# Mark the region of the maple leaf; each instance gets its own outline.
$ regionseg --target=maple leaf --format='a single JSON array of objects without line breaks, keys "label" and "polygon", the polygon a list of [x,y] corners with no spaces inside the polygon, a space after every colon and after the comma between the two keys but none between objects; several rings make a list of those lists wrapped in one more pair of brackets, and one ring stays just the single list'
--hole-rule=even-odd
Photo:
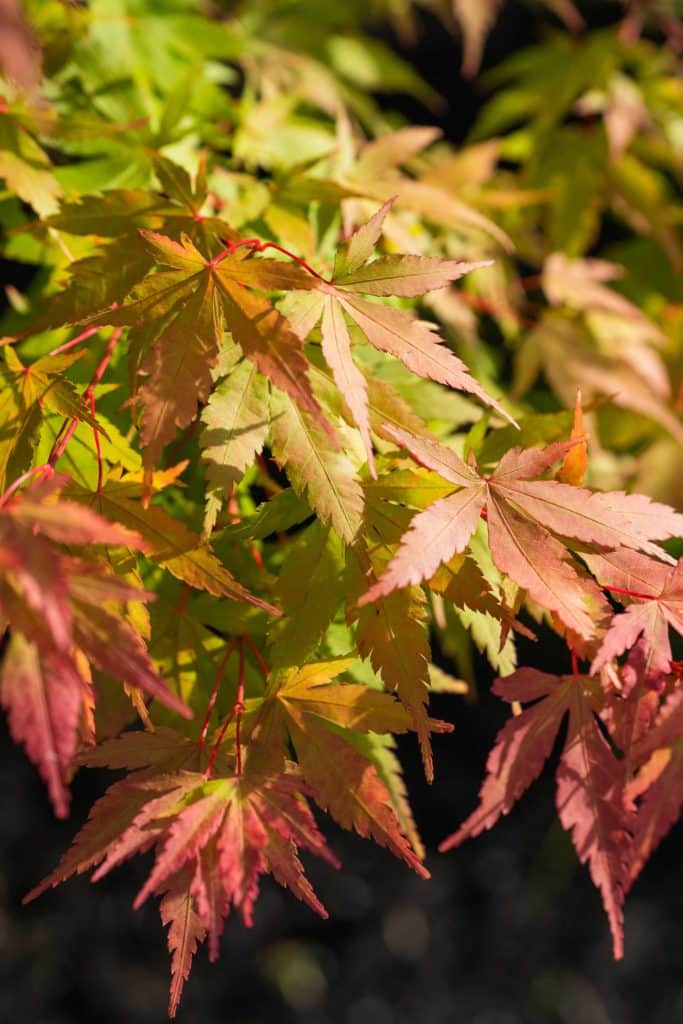
[{"label": "maple leaf", "polygon": [[[42,124],[36,108],[22,108],[18,102],[10,107],[3,96],[3,113],[0,125],[0,177],[4,179],[7,188],[32,207],[41,216],[47,216],[56,210],[63,190],[53,172],[53,167],[45,151],[38,143],[34,135],[40,135],[45,127],[44,119]],[[2,42],[4,51],[8,34],[6,24],[2,29]],[[18,55],[18,48],[12,47],[15,59]]]},{"label": "maple leaf", "polygon": [[[409,712],[419,739],[426,778],[431,782],[434,776],[433,759],[431,750],[429,722],[426,709],[429,698],[429,670],[430,648],[423,598],[415,588],[408,588],[401,592],[382,596],[374,605],[357,609],[356,642],[360,655],[369,659],[373,667],[380,675],[387,691],[395,691]],[[368,581],[362,576],[358,587],[363,587]],[[367,564],[363,558],[361,564]]]},{"label": "maple leaf", "polygon": [[589,259],[570,259],[560,252],[551,254],[544,263],[542,284],[549,301],[554,305],[566,303],[576,310],[608,312],[636,321],[649,330],[651,336],[661,337],[660,331],[644,313],[620,294],[605,286],[604,282],[619,278],[623,271],[619,265],[605,260]]},{"label": "maple leaf", "polygon": [[429,579],[438,566],[465,549],[482,512],[486,512],[490,548],[494,563],[543,606],[557,614],[567,627],[583,637],[590,637],[595,630],[594,615],[589,614],[587,600],[604,609],[605,604],[592,581],[570,559],[569,551],[548,531],[607,548],[627,547],[669,558],[653,541],[681,532],[683,517],[670,508],[640,495],[591,491],[552,480],[529,480],[559,462],[578,441],[558,442],[543,448],[509,449],[490,476],[481,476],[453,451],[435,440],[417,437],[399,428],[387,426],[385,433],[410,451],[415,459],[461,489],[415,516],[384,576],[359,600],[362,606],[399,587]]},{"label": "maple leaf", "polygon": [[328,916],[305,876],[296,851],[299,846],[338,866],[317,827],[305,797],[299,774],[291,765],[274,774],[253,773],[248,769],[244,776],[207,777],[205,773],[178,770],[154,775],[142,771],[114,784],[94,806],[89,819],[55,871],[25,898],[29,901],[75,874],[94,868],[93,880],[97,881],[126,859],[155,847],[157,852],[152,871],[133,903],[139,908],[152,893],[162,894],[161,911],[163,922],[169,926],[169,946],[172,956],[172,975],[169,1014],[174,1017],[196,947],[208,935],[210,960],[216,960],[224,921],[232,906],[240,912],[245,924],[251,925],[261,874],[270,873],[321,916]]},{"label": "maple leaf", "polygon": [[683,738],[679,738],[669,745],[655,751],[626,789],[627,800],[641,799],[636,812],[632,854],[630,859],[627,892],[636,879],[653,852],[680,818],[683,807]]},{"label": "maple leaf", "polygon": [[581,390],[577,389],[572,428],[570,437],[577,440],[577,444],[568,451],[562,460],[562,464],[556,474],[556,479],[564,483],[579,486],[583,483],[588,464],[588,449],[585,434]]},{"label": "maple leaf", "polygon": [[69,263],[68,281],[64,290],[49,297],[46,307],[33,325],[34,332],[87,318],[95,311],[122,303],[153,266],[153,253],[139,242],[138,229],[153,229],[177,241],[184,232],[195,242],[205,244],[212,238],[238,239],[238,235],[222,220],[199,213],[206,199],[206,183],[199,174],[194,188],[186,170],[162,157],[156,157],[155,169],[164,190],[164,195],[139,189],[110,189],[95,196],[83,196],[76,202],[63,203],[59,212],[42,223],[26,226],[32,233],[62,231],[78,236],[92,236],[99,247],[94,254]]},{"label": "maple leaf", "polygon": [[242,360],[216,387],[202,413],[203,431],[201,437],[202,457],[207,464],[207,477],[208,489],[204,527],[206,535],[211,532],[223,500],[231,495],[233,486],[238,483],[246,469],[264,445],[269,425],[269,398],[267,381],[250,361]]},{"label": "maple leaf", "polygon": [[308,382],[308,367],[300,342],[283,317],[266,298],[248,290],[305,289],[313,287],[313,278],[297,265],[267,258],[247,259],[244,251],[211,260],[203,256],[186,234],[179,242],[149,230],[139,230],[157,265],[170,268],[143,279],[123,305],[80,320],[87,324],[130,326],[131,345],[136,355],[136,374],[142,378],[137,397],[143,406],[141,438],[146,466],[153,467],[164,444],[196,417],[199,403],[206,401],[212,386],[211,371],[220,355],[224,326],[260,372],[291,397],[329,429]]},{"label": "maple leaf", "polygon": [[42,357],[26,367],[11,346],[6,344],[2,351],[5,366],[0,365],[0,378],[3,388],[3,400],[0,410],[0,489],[4,491],[9,484],[28,468],[39,439],[41,423],[46,413],[55,413],[66,418],[85,422],[94,429],[104,433],[101,424],[93,417],[72,383],[64,376],[64,372],[80,357],[73,353]]},{"label": "maple leaf", "polygon": [[[529,367],[533,363],[542,368],[553,389],[564,405],[572,405],[578,387],[588,401],[596,395],[606,395],[614,404],[643,415],[659,423],[679,442],[683,442],[683,424],[669,405],[670,386],[662,360],[651,348],[651,342],[631,346],[625,336],[616,344],[612,338],[619,333],[624,334],[624,324],[641,332],[641,325],[625,318],[620,319],[621,330],[617,332],[614,322],[605,325],[606,339],[612,343],[597,347],[594,340],[586,337],[586,331],[577,323],[555,313],[545,313],[524,344],[525,353],[522,361]],[[598,313],[592,313],[593,324]],[[533,380],[535,368],[530,375]]]},{"label": "maple leaf", "polygon": [[37,92],[39,87],[42,75],[40,52],[32,30],[24,18],[22,8],[18,0],[4,0],[0,12],[0,66],[6,79],[17,83],[28,92]]},{"label": "maple leaf", "polygon": [[680,817],[683,795],[683,690],[679,685],[668,697],[657,718],[630,748],[628,755],[630,763],[640,767],[626,787],[626,798],[636,805],[636,820],[632,853],[629,867],[628,890],[637,878],[650,856]]},{"label": "maple leaf", "polygon": [[[372,762],[354,744],[353,733],[378,732],[404,732],[414,727],[412,717],[402,705],[388,694],[356,684],[334,684],[329,681],[344,672],[353,659],[338,659],[334,661],[314,663],[297,668],[278,669],[270,673],[264,704],[254,724],[252,757],[278,762],[283,756],[285,733],[292,739],[303,776],[317,803],[343,827],[386,847],[423,877],[429,875],[404,837],[389,791]],[[447,724],[430,721],[430,726],[441,731],[451,729]]]},{"label": "maple leaf", "polygon": [[612,752],[599,727],[596,715],[600,711],[603,698],[594,680],[579,676],[554,676],[525,667],[494,683],[494,692],[508,702],[536,702],[517,715],[513,715],[499,732],[487,762],[487,774],[480,792],[480,804],[453,835],[442,842],[439,849],[446,851],[492,827],[501,816],[507,814],[538,776],[551,752],[564,718],[568,715],[567,733],[556,773],[558,814],[563,827],[569,831],[580,861],[588,864],[592,880],[601,893],[613,937],[615,959],[623,955],[623,902],[631,855],[633,819],[624,806],[624,780],[623,765]]},{"label": "maple leaf", "polygon": [[358,328],[371,345],[398,358],[414,373],[475,395],[509,419],[508,415],[469,374],[467,367],[444,343],[433,324],[417,320],[402,310],[367,301],[358,295],[415,297],[435,289],[442,288],[471,271],[489,265],[489,261],[470,263],[413,255],[388,255],[370,259],[381,233],[383,222],[393,203],[393,199],[386,202],[369,221],[357,230],[337,257],[332,281],[317,280],[318,298],[307,299],[298,332],[305,338],[322,314],[322,349],[335,381],[363,438],[371,472],[374,476],[374,459],[371,442],[366,381],[352,360],[350,335],[345,316]]},{"label": "maple leaf", "polygon": [[512,241],[499,226],[476,209],[462,201],[457,193],[432,182],[429,171],[419,179],[400,173],[399,167],[407,163],[441,135],[439,129],[423,126],[408,126],[372,139],[364,144],[354,165],[339,175],[339,182],[354,193],[382,202],[394,200],[397,208],[405,208],[442,228],[447,225],[460,233],[479,235],[483,233],[494,239],[504,250],[513,251]]},{"label": "maple leaf", "polygon": [[12,632],[0,679],[0,699],[8,713],[11,732],[16,741],[22,742],[45,780],[57,815],[64,818],[68,811],[67,773],[76,748],[80,716],[90,694],[89,664],[163,702],[181,714],[190,714],[182,701],[166,687],[153,665],[140,635],[115,609],[124,602],[147,600],[152,596],[114,576],[105,564],[64,554],[53,543],[77,546],[100,544],[142,548],[141,537],[119,525],[111,524],[91,510],[65,500],[56,500],[69,478],[55,475],[6,500],[0,511],[0,612]]},{"label": "maple leaf", "polygon": [[318,423],[284,394],[273,394],[271,402],[270,444],[273,455],[279,465],[286,469],[294,490],[299,494],[305,494],[320,520],[331,525],[342,540],[349,544],[353,541],[361,528],[363,507],[363,492],[352,462],[347,453],[338,449]]},{"label": "maple leaf", "polygon": [[199,945],[204,941],[207,931],[202,919],[196,908],[196,901],[191,891],[192,876],[189,870],[184,869],[169,879],[160,902],[160,912],[162,923],[169,928],[168,935],[168,945],[171,956],[171,983],[169,995],[168,1013],[171,1018],[175,1017],[181,998],[184,985],[189,977],[193,958]]},{"label": "maple leaf", "polygon": [[119,478],[112,474],[98,495],[73,484],[69,489],[70,496],[84,505],[96,505],[99,511],[106,519],[135,531],[143,539],[146,556],[179,579],[193,587],[206,591],[210,594],[248,603],[276,616],[281,614],[277,608],[253,594],[238,582],[229,570],[216,557],[209,546],[180,520],[176,518],[159,505],[142,506],[140,499],[142,489],[140,481],[134,476]]},{"label": "maple leaf", "polygon": [[645,681],[655,686],[670,670],[672,657],[668,626],[672,627],[683,636],[683,559],[672,567],[634,551],[622,549],[602,554],[586,553],[585,560],[600,583],[621,603],[629,602],[628,609],[613,618],[592,665],[592,671],[596,672],[608,662],[633,647],[642,635],[645,660],[642,667]]},{"label": "maple leaf", "polygon": [[269,635],[270,663],[275,667],[302,664],[316,651],[338,608],[344,600],[344,567],[343,546],[334,531],[316,520],[295,539],[275,585],[275,590],[285,616],[275,624]]}]

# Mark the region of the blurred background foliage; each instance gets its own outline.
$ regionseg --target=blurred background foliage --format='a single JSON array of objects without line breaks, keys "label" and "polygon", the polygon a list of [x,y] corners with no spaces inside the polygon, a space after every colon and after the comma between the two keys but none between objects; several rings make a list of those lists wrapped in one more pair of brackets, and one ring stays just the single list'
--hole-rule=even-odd
[{"label": "blurred background foliage", "polygon": [[[676,1],[571,3],[567,0],[345,0],[248,0],[210,4],[192,0],[25,0],[25,22],[17,3],[0,2],[0,59],[24,85],[0,92],[0,214],[6,300],[0,335],[16,334],[61,283],[71,260],[91,254],[92,240],[60,230],[58,207],[94,192],[155,187],[159,154],[195,171],[205,160],[213,203],[239,232],[274,238],[308,258],[331,259],[334,246],[328,210],[343,201],[364,213],[397,194],[386,237],[399,250],[496,262],[456,291],[431,293],[423,308],[490,391],[510,397],[527,445],[566,435],[578,385],[582,391],[591,448],[588,483],[599,488],[633,487],[683,508],[683,305],[680,186],[683,173],[683,27]],[[230,925],[220,966],[209,969],[200,956],[179,1019],[199,1021],[409,1024],[455,1020],[475,1024],[642,1024],[668,1024],[683,1017],[683,1002],[675,968],[676,930],[683,909],[673,873],[680,860],[680,831],[654,856],[627,909],[628,950],[623,964],[612,964],[600,909],[552,814],[550,788],[541,786],[497,831],[454,855],[428,858],[434,879],[425,886],[379,851],[336,831],[330,841],[345,863],[344,877],[319,882],[333,922],[322,924],[267,884],[250,934]],[[39,784],[18,750],[2,742],[3,776],[12,781],[0,804],[4,880],[0,894],[0,1017],[49,1024],[91,1020],[148,1024],[163,1001],[166,968],[162,936],[151,908],[133,917],[127,904],[143,869],[132,864],[102,886],[96,902],[83,880],[22,912],[17,902],[68,843],[73,827],[52,822]],[[469,682],[471,701],[460,711],[455,742],[436,737],[437,783],[426,788],[412,746],[400,746],[419,826],[430,849],[473,805],[485,754],[503,713],[482,685],[491,671],[476,649],[493,648],[484,624],[449,622],[441,640],[441,665]],[[396,370],[395,385],[438,433],[462,426],[480,458],[496,458],[480,408],[433,385],[415,385]],[[102,786],[97,772],[75,782],[77,821]],[[548,665],[555,651],[551,636],[523,653],[526,663]],[[453,717],[446,697],[435,695],[433,714]]]}]

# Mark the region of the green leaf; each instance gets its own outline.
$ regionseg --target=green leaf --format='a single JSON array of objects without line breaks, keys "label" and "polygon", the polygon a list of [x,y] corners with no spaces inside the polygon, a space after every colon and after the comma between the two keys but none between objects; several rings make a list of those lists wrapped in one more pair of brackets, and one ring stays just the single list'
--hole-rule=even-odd
[{"label": "green leaf", "polygon": [[316,521],[298,535],[291,546],[286,560],[277,580],[276,593],[285,616],[274,627],[270,635],[270,660],[274,666],[303,664],[317,649],[326,629],[344,599],[343,575],[344,561],[342,544],[336,534],[329,528]]},{"label": "green leaf", "polygon": [[297,408],[288,396],[275,392],[272,397],[271,445],[274,457],[287,472],[292,485],[298,494],[305,494],[311,506],[323,523],[330,523],[341,539],[348,544],[354,540],[361,526],[363,509],[363,492],[352,462],[346,454],[333,446],[329,437],[305,411]]},{"label": "green leaf", "polygon": [[263,448],[269,426],[269,398],[268,383],[251,362],[244,360],[221,381],[213,392],[202,414],[203,429],[200,440],[202,457],[207,464],[206,476],[208,484],[204,528],[207,535],[213,528],[220,508],[255,457]]}]

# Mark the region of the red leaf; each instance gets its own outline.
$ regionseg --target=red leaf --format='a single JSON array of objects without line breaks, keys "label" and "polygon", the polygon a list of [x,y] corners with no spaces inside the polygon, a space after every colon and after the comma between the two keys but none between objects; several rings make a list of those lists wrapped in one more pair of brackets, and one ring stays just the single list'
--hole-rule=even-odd
[{"label": "red leaf", "polygon": [[346,401],[353,419],[361,434],[366,450],[371,475],[376,478],[371,436],[367,394],[367,385],[363,375],[353,362],[351,354],[351,342],[342,310],[332,296],[326,296],[323,311],[321,331],[323,355],[332,372],[335,383]]},{"label": "red leaf", "polygon": [[380,580],[359,599],[359,606],[372,602],[398,588],[419,583],[433,576],[440,564],[447,562],[456,554],[465,550],[477,524],[486,500],[485,489],[483,485],[478,488],[465,488],[446,498],[438,500],[413,518],[410,528],[401,538],[399,550]]},{"label": "red leaf", "polygon": [[655,683],[670,671],[672,655],[669,637],[669,624],[683,636],[683,558],[672,569],[634,551],[618,550],[602,555],[586,554],[586,562],[603,585],[620,601],[632,600],[626,611],[614,617],[592,666],[592,671],[596,672],[608,662],[634,646],[642,633],[644,654],[643,677],[650,684]]},{"label": "red leaf", "polygon": [[189,976],[193,956],[206,934],[205,927],[196,909],[195,901],[189,889],[188,873],[184,872],[170,880],[160,904],[160,911],[163,924],[169,926],[168,945],[172,956],[171,965],[171,982],[168,1011],[170,1018],[175,1018],[185,982]]},{"label": "red leaf", "polygon": [[518,800],[539,775],[551,751],[568,705],[568,695],[565,688],[558,686],[556,678],[532,669],[522,669],[507,678],[497,680],[493,690],[508,700],[527,701],[545,697],[530,708],[510,718],[499,732],[487,760],[487,774],[481,788],[479,805],[454,834],[440,844],[439,849],[444,852],[494,826],[500,816],[509,813]]},{"label": "red leaf", "polygon": [[416,319],[399,309],[374,303],[341,290],[335,290],[338,300],[369,341],[375,347],[396,357],[410,370],[418,375],[475,395],[486,404],[495,409],[507,420],[513,422],[508,413],[486,392],[470,374],[465,364],[445,345],[434,324]]},{"label": "red leaf", "polygon": [[631,852],[633,819],[624,806],[624,764],[615,757],[600,730],[595,713],[599,706],[600,696],[592,681],[578,676],[555,677],[529,669],[522,669],[495,684],[495,691],[509,701],[539,700],[532,707],[511,718],[499,733],[487,763],[487,775],[481,790],[479,807],[439,849],[446,850],[491,827],[502,814],[508,813],[522,794],[539,774],[552,749],[564,716],[569,713],[568,731],[557,772],[557,805],[561,823],[569,831],[581,863],[588,863],[593,882],[600,890],[614,939],[614,956],[619,959],[623,954],[622,908]]},{"label": "red leaf", "polygon": [[615,960],[623,957],[623,903],[631,853],[633,820],[624,807],[622,762],[617,761],[599,728],[590,702],[582,692],[579,685],[575,685],[571,694],[568,732],[557,773],[557,808],[562,825],[569,831],[580,861],[588,864],[592,880],[600,890],[612,933]]},{"label": "red leaf", "polygon": [[626,888],[630,888],[653,852],[679,819],[683,805],[683,737],[677,740],[669,747],[657,750],[627,788],[627,796],[632,799],[645,793],[637,812],[632,854],[630,859],[628,880]]},{"label": "red leaf", "polygon": [[9,717],[9,727],[14,740],[24,744],[29,757],[36,765],[47,786],[57,817],[67,817],[69,808],[69,794],[66,778],[67,770],[75,749],[83,696],[86,686],[70,656],[56,650],[40,654],[37,648],[19,633],[14,633],[11,637],[2,670],[0,681],[0,697]]},{"label": "red leaf", "polygon": [[[260,875],[267,871],[323,917],[327,915],[304,875],[296,850],[300,846],[338,866],[316,825],[303,794],[300,776],[290,767],[277,774],[258,773],[209,779],[205,774],[180,770],[156,776],[144,770],[113,786],[94,807],[89,820],[58,868],[26,898],[33,899],[48,887],[99,864],[92,877],[95,882],[127,858],[156,845],[156,864],[133,904],[138,908],[152,892],[162,894],[161,911],[163,923],[170,925],[169,948],[173,957],[169,1012],[173,1017],[198,944],[209,934],[211,959],[216,959],[224,919],[232,905],[240,909],[246,924],[250,924]],[[157,756],[153,738],[151,756]]]}]

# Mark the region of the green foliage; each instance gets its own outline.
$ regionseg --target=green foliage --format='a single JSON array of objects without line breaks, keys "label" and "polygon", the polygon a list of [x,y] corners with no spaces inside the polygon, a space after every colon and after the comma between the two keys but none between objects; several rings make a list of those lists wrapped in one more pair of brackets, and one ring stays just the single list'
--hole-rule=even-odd
[{"label": "green foliage", "polygon": [[[493,689],[514,711],[491,749],[479,807],[443,846],[455,846],[507,813],[540,772],[565,718],[569,722],[557,773],[560,818],[601,893],[620,957],[624,895],[680,812],[683,673],[669,634],[683,634],[681,443],[683,439],[683,305],[679,208],[683,87],[672,49],[625,24],[594,32],[556,31],[483,77],[491,93],[466,144],[456,149],[430,127],[410,126],[379,102],[382,93],[408,92],[436,112],[442,101],[406,61],[368,32],[388,23],[408,40],[425,7],[464,28],[466,73],[474,74],[500,4],[395,0],[327,5],[252,0],[211,6],[196,0],[93,0],[83,5],[28,0],[13,63],[0,46],[7,73],[0,96],[0,219],[4,257],[27,267],[28,288],[7,288],[0,369],[0,623],[6,638],[0,692],[12,732],[42,773],[57,815],[68,813],[68,783],[76,766],[105,765],[128,773],[109,789],[42,890],[90,867],[98,879],[131,854],[155,847],[157,861],[135,904],[159,894],[172,957],[171,1016],[175,1013],[196,947],[205,938],[215,960],[225,917],[233,905],[250,924],[261,874],[269,873],[317,912],[326,913],[302,871],[299,848],[337,864],[315,822],[311,804],[429,876],[394,749],[393,735],[415,732],[428,779],[435,777],[430,735],[453,727],[428,715],[430,692],[452,694],[454,720],[478,648],[502,676]],[[517,666],[516,638],[544,627],[565,638],[568,663],[552,675]],[[569,1],[544,3],[576,31],[582,19]],[[42,45],[43,80],[31,44],[32,32]]]}]

